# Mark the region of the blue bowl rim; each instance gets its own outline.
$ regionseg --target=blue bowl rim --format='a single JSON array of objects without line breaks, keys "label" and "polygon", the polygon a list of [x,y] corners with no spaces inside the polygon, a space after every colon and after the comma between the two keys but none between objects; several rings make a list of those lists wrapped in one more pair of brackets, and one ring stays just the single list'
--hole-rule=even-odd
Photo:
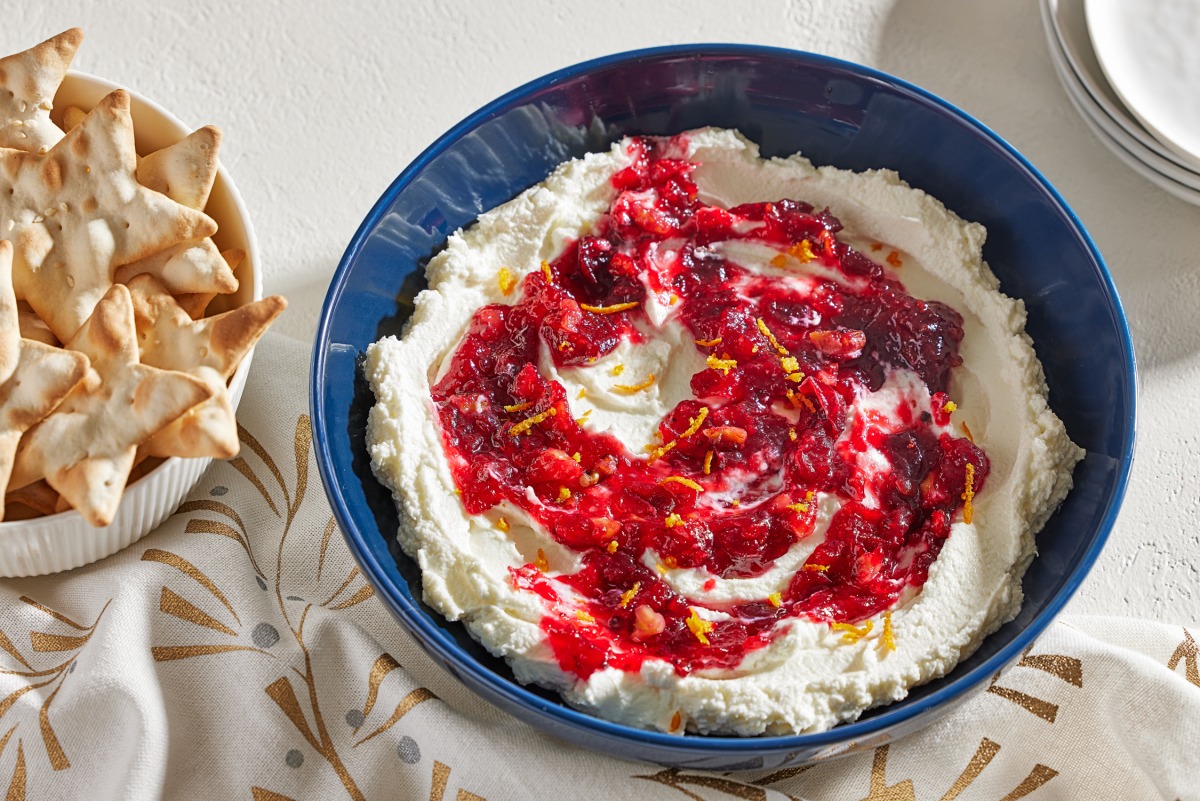
[{"label": "blue bowl rim", "polygon": [[[829,56],[785,48],[747,44],[688,43],[624,51],[570,65],[536,78],[498,97],[461,120],[419,154],[390,184],[359,226],[336,269],[319,320],[311,359],[310,398],[317,466],[335,516],[354,558],[390,607],[441,658],[516,705],[541,711],[569,727],[582,728],[604,738],[627,739],[646,745],[709,756],[720,754],[755,754],[836,745],[851,739],[861,739],[911,720],[944,703],[954,702],[988,679],[1026,650],[1057,616],[1085,579],[1110,535],[1126,490],[1133,458],[1136,429],[1137,368],[1128,322],[1107,266],[1087,230],[1059,192],[1022,154],[987,126],[954,105],[920,87],[870,67]],[[332,455],[323,433],[326,416],[323,395],[326,349],[332,310],[344,290],[346,275],[368,236],[403,189],[453,142],[488,120],[510,102],[593,70],[630,62],[682,55],[707,56],[749,56],[793,59],[852,72],[912,94],[962,120],[1007,153],[1049,195],[1080,236],[1098,268],[1117,324],[1129,377],[1127,432],[1115,484],[1095,540],[1075,565],[1062,589],[1016,637],[983,663],[929,695],[907,704],[901,701],[866,720],[845,723],[825,731],[807,734],[742,737],[667,734],[613,723],[561,704],[550,704],[520,684],[500,676],[470,658],[462,661],[456,647],[444,648],[437,628],[416,605],[407,601],[364,543],[332,470]]]}]

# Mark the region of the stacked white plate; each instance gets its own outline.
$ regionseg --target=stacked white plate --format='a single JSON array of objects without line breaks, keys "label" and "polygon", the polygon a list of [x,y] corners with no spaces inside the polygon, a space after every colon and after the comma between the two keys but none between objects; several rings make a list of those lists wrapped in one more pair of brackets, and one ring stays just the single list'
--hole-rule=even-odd
[{"label": "stacked white plate", "polygon": [[1072,103],[1098,138],[1129,167],[1174,196],[1200,206],[1200,0],[1041,0],[1042,14],[1053,63]]}]

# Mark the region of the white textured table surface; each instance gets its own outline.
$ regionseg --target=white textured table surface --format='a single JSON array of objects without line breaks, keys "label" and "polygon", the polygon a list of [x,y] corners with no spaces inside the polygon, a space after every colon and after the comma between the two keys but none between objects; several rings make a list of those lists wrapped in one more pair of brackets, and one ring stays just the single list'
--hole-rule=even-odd
[{"label": "white textured table surface", "polygon": [[1197,423],[1200,408],[1200,211],[1156,188],[1110,156],[1070,106],[1050,62],[1035,0],[815,0],[787,2],[613,2],[599,8],[560,2],[457,3],[414,0],[395,4],[213,0],[202,3],[129,0],[121,3],[67,2],[28,5],[20,14],[4,14],[0,52],[14,52],[70,26],[80,25],[87,35],[74,67],[128,86],[156,100],[191,125],[218,124],[225,132],[222,154],[250,209],[262,250],[265,290],[287,295],[292,304],[275,329],[310,340],[329,279],[358,222],[398,172],[442,132],[488,100],[537,76],[583,59],[638,47],[681,42],[748,42],[809,50],[867,64],[923,86],[980,119],[1027,156],[1065,196],[1095,238],[1115,278],[1132,327],[1141,369],[1140,430],[1135,469],[1121,517],[1101,559],[1073,603],[1072,611],[1148,617],[1171,623],[1199,622],[1200,550],[1192,525],[1200,509]]}]

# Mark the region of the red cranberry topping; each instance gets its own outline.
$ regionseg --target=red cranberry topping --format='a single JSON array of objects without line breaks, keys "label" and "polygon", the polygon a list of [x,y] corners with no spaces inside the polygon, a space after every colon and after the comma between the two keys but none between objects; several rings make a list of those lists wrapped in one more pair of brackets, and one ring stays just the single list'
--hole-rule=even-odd
[{"label": "red cranberry topping", "polygon": [[[562,668],[584,679],[604,667],[637,671],[645,659],[667,659],[681,675],[705,668],[735,668],[746,654],[769,643],[789,616],[832,622],[856,622],[891,608],[907,587],[921,587],[956,515],[984,484],[989,460],[970,441],[947,434],[946,386],[963,336],[961,315],[943,304],[915,299],[878,264],[837,239],[841,224],[830,212],[790,199],[723,209],[699,202],[680,140],[641,138],[630,144],[631,163],[611,179],[618,196],[594,232],[573,243],[552,263],[526,276],[517,303],[480,308],[432,394],[453,476],[467,512],[478,515],[504,502],[523,509],[561,545],[581,554],[581,568],[571,575],[549,576],[535,562],[510,572],[514,587],[538,594],[547,606],[541,625]],[[681,402],[662,419],[652,451],[582,427],[572,416],[563,385],[546,379],[537,368],[543,347],[558,367],[585,366],[613,351],[623,339],[640,342],[647,289],[679,298],[673,310],[710,364],[690,380],[694,398]],[[664,578],[674,568],[707,570],[706,593],[724,579],[762,575],[796,543],[814,534],[820,500],[830,494],[842,501],[820,543],[783,591],[766,599],[721,605],[716,621],[703,616],[704,599],[681,597]],[[849,412],[856,400],[880,389],[894,370],[914,372],[934,396],[932,408],[907,398],[892,415]],[[748,270],[722,254],[723,244],[742,240],[777,250],[773,265],[804,280],[785,280]],[[865,470],[858,457],[871,449],[887,456],[890,470]],[[666,275],[654,260],[662,245],[679,253]]]}]

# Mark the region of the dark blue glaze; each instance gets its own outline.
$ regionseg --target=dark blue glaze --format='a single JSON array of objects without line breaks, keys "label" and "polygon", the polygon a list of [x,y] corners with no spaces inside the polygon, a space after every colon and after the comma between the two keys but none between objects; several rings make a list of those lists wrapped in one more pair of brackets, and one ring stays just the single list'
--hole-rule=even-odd
[{"label": "dark blue glaze", "polygon": [[[865,67],[807,53],[754,46],[686,45],[614,55],[561,70],[516,89],[466,118],[421,154],[388,188],[356,232],[331,282],[314,346],[311,377],[311,407],[317,462],[334,514],[362,571],[380,597],[431,656],[484,698],[555,736],[619,756],[690,768],[729,770],[797,765],[877,746],[927,725],[987,685],[989,679],[1033,642],[1079,587],[1113,526],[1129,474],[1134,442],[1135,366],[1128,328],[1109,274],[1081,223],[1050,184],[1014,149],[968,115],[923,90]],[[572,710],[548,693],[515,684],[507,667],[421,602],[418,568],[394,544],[397,517],[390,496],[372,477],[363,442],[366,412],[373,400],[359,367],[366,346],[385,334],[399,333],[421,282],[423,264],[454,230],[541,180],[561,161],[603,148],[626,133],[672,134],[704,124],[738,128],[771,156],[802,152],[816,163],[858,170],[885,166],[989,230],[984,254],[1008,294],[1026,301],[1029,331],[1045,368],[1053,407],[1088,455],[1075,471],[1075,489],[1038,538],[1039,552],[1023,581],[1026,599],[1018,618],[1003,627],[947,677],[913,690],[907,698],[822,734],[742,738],[664,735],[612,724]]]}]

